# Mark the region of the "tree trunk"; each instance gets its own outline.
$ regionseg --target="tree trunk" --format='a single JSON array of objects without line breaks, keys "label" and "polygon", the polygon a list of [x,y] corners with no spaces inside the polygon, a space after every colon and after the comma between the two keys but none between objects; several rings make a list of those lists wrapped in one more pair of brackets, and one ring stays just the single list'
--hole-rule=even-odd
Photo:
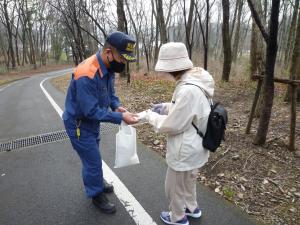
[{"label": "tree trunk", "polygon": [[30,48],[30,52],[31,64],[32,64],[34,69],[37,69],[36,60],[35,50],[33,42],[32,31],[32,26],[30,25],[30,21],[28,25],[29,27],[28,32],[29,44]]},{"label": "tree trunk", "polygon": [[0,33],[0,43],[1,51],[1,55],[3,55],[4,59],[5,66],[8,68],[8,58],[7,53],[4,46],[3,45],[4,42],[2,38],[2,36]]},{"label": "tree trunk", "polygon": [[[209,8],[210,8],[209,4],[209,0],[206,0],[206,14],[205,29],[205,33],[204,30],[201,19],[201,14],[198,10],[196,5],[195,8],[197,15],[199,23],[200,30],[202,38],[203,47],[204,51],[204,69],[207,70],[208,58],[208,53],[209,43],[208,36],[209,14]],[[217,40],[218,38],[218,30],[217,32]]]},{"label": "tree trunk", "polygon": [[234,34],[234,29],[236,21],[236,19],[238,8],[238,2],[239,1],[241,0],[236,0],[238,1],[235,1],[236,2],[235,7],[234,14],[232,22],[231,29],[229,27],[230,32],[229,30],[230,34],[230,41],[232,40],[233,32]]},{"label": "tree trunk", "polygon": [[284,63],[284,65],[289,65],[290,63],[291,56],[293,48],[293,46],[295,39],[296,24],[299,7],[299,0],[295,0],[294,7],[291,24],[290,26],[287,43],[285,50]]},{"label": "tree trunk", "polygon": [[7,0],[4,0],[3,5],[4,14],[5,20],[8,36],[8,43],[9,55],[11,59],[12,68],[16,68],[16,63],[14,51],[13,46],[13,38],[12,27],[10,22],[10,18],[8,14],[8,4]]},{"label": "tree trunk", "polygon": [[23,24],[22,35],[23,54],[22,55],[22,65],[23,67],[26,62],[26,64],[28,63],[27,58],[27,52],[26,37],[26,30],[25,26],[27,25]]},{"label": "tree trunk", "polygon": [[276,59],[277,51],[278,22],[280,4],[280,0],[272,0],[272,4],[270,20],[269,25],[269,32],[267,44],[266,61],[266,73],[264,77],[263,83],[262,96],[263,100],[263,104],[259,121],[259,124],[257,129],[257,133],[254,140],[254,144],[261,145],[265,143],[266,139],[272,110],[274,93],[274,71]]},{"label": "tree trunk", "polygon": [[222,30],[223,44],[224,60],[223,65],[222,80],[225,81],[229,81],[229,77],[231,68],[231,60],[232,62],[231,55],[231,44],[229,30],[229,0],[222,0],[223,12],[223,19]]},{"label": "tree trunk", "polygon": [[184,3],[184,8],[183,10],[184,18],[186,33],[185,31],[186,37],[186,43],[189,56],[190,59],[192,59],[192,51],[193,43],[192,38],[193,40],[192,33],[192,24],[193,18],[194,4],[195,4],[194,0],[191,0],[190,3],[189,13],[188,17],[188,21],[186,21],[186,15],[185,0]]},{"label": "tree trunk", "polygon": [[160,36],[160,45],[166,43],[168,41],[167,37],[166,26],[164,18],[162,3],[162,0],[156,0],[157,12],[157,18],[159,26]]},{"label": "tree trunk", "polygon": [[18,37],[19,36],[15,35],[15,43],[16,55],[18,66],[20,66],[19,52],[18,45]]},{"label": "tree trunk", "polygon": [[131,22],[133,26],[136,38],[136,46],[135,44],[136,48],[136,69],[139,70],[139,32],[138,32],[136,24],[132,16],[132,14],[128,4],[128,1],[126,0],[125,1],[127,9],[130,19]]},{"label": "tree trunk", "polygon": [[214,57],[215,59],[219,58],[219,54],[220,50],[219,52],[220,46],[219,48],[220,42],[220,24],[221,16],[219,15],[221,15],[220,11],[222,10],[218,10],[218,18],[217,23],[216,40],[213,48],[214,50]]},{"label": "tree trunk", "polygon": [[30,62],[33,66],[34,69],[37,69],[36,60],[35,50],[34,46],[32,30],[31,16],[32,12],[28,9],[28,0],[26,0],[25,3],[25,7],[26,21],[28,26],[27,27],[27,34],[29,42],[30,54]]},{"label": "tree trunk", "polygon": [[287,30],[289,22],[288,21],[287,15],[288,11],[288,4],[290,4],[291,3],[283,2],[283,4],[282,15],[283,15],[279,25],[278,38],[278,50],[277,60],[281,65],[283,60],[284,47],[286,42],[287,36],[287,34],[288,30]]},{"label": "tree trunk", "polygon": [[159,50],[159,42],[158,44],[159,38],[158,39],[159,33],[159,22],[160,21],[156,20],[156,28],[155,43],[154,56],[154,60],[153,64],[154,66],[152,67],[155,67],[156,62],[157,62]]},{"label": "tree trunk", "polygon": [[209,44],[209,32],[208,28],[209,30],[208,24],[209,26],[209,19],[210,5],[209,0],[206,0],[206,27],[205,38],[206,40],[204,48],[204,69],[207,70],[208,64],[208,60]]},{"label": "tree trunk", "polygon": [[[297,28],[296,29],[296,34],[295,38],[293,51],[291,61],[289,73],[290,79],[294,80],[295,79],[300,80],[300,16],[298,16]],[[300,100],[300,88],[298,85],[297,92],[297,97],[298,103]],[[289,84],[288,93],[289,93],[288,98],[290,102],[291,99],[291,95],[292,95],[290,86]]]},{"label": "tree trunk", "polygon": [[31,25],[27,25],[29,26],[27,34],[29,42],[30,53],[29,54],[30,62],[33,66],[34,69],[37,69],[36,60],[35,50],[33,40],[32,33],[32,29]]},{"label": "tree trunk", "polygon": [[126,19],[124,9],[124,1],[122,0],[117,0],[117,9],[118,23],[117,21],[118,26],[118,30],[124,32],[124,33],[128,33],[127,28]]},{"label": "tree trunk", "polygon": [[[263,38],[256,23],[254,19],[253,18],[252,27],[251,39],[250,60],[250,78],[255,74],[261,75],[265,75],[265,64],[266,62],[265,57],[266,51],[265,44],[263,40]],[[263,14],[261,2],[256,0],[254,4],[260,17],[264,22],[265,23],[266,22],[264,17]],[[262,105],[262,95],[259,95],[257,106],[255,110],[254,116],[259,118],[260,114]]]},{"label": "tree trunk", "polygon": [[[124,32],[124,33],[128,33],[127,26],[127,22],[124,9],[124,1],[122,0],[117,0],[117,7],[118,25],[118,30]],[[120,73],[121,78],[122,77],[126,77],[127,75],[127,83],[130,83],[130,76],[129,69],[129,65],[127,62],[125,69],[125,71]]]},{"label": "tree trunk", "polygon": [[[242,40],[246,40],[247,36],[248,36],[248,32],[250,29],[250,19],[252,23],[252,19],[250,16],[247,23],[242,22],[245,24],[245,28],[244,26],[243,31],[241,35],[242,35]],[[239,46],[238,55],[243,56],[244,50],[243,52],[244,48],[244,47],[246,43],[247,42],[243,41],[241,42],[240,42]]]},{"label": "tree trunk", "polygon": [[19,32],[18,34],[20,20],[20,16],[18,16],[18,18],[17,22],[15,36],[14,34],[15,39],[15,43],[16,55],[18,66],[20,66],[19,50],[18,45],[18,36]]},{"label": "tree trunk", "polygon": [[243,0],[239,0],[237,1],[238,7],[237,24],[235,33],[234,37],[233,50],[233,61],[235,62],[237,58],[238,50],[239,41],[240,37],[240,28],[241,16],[243,5]]},{"label": "tree trunk", "polygon": [[81,5],[77,6],[77,2],[74,0],[70,0],[72,1],[68,1],[68,5],[70,8],[72,17],[72,21],[75,26],[74,31],[75,31],[74,36],[76,40],[78,52],[80,59],[80,61],[82,61],[87,58],[85,44],[83,40],[83,38],[81,30],[80,20],[81,14],[80,16],[80,11],[77,12],[77,7],[81,8],[81,6],[82,2],[80,0],[79,4]]},{"label": "tree trunk", "polygon": [[251,39],[250,46],[250,78],[255,74],[257,73],[260,74],[258,71],[258,64],[257,57],[259,49],[258,46],[258,41],[259,31],[257,26],[253,18],[252,25]]},{"label": "tree trunk", "polygon": [[47,56],[46,45],[47,47],[46,42],[47,41],[46,38],[47,25],[45,23],[43,33],[43,39],[42,37],[43,42],[42,53],[43,51],[42,60],[42,65],[45,66],[46,66]]}]

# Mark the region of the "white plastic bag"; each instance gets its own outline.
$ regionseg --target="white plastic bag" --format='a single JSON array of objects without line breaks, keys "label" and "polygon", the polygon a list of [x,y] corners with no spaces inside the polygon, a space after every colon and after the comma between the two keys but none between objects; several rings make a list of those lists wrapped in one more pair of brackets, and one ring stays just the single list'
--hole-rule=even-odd
[{"label": "white plastic bag", "polygon": [[136,129],[129,125],[128,125],[122,121],[120,128],[119,126],[119,131],[116,135],[116,147],[115,164],[114,168],[118,168],[136,164],[139,164],[139,159],[137,154],[136,145]]}]

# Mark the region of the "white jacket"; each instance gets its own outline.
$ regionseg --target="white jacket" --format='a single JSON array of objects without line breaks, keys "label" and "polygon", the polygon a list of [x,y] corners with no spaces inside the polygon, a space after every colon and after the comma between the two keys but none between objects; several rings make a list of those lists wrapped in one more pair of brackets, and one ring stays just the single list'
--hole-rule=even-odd
[{"label": "white jacket", "polygon": [[174,91],[171,103],[163,103],[163,115],[158,114],[149,110],[147,114],[147,120],[154,128],[156,132],[167,134],[167,148],[166,161],[169,167],[176,171],[186,171],[202,167],[208,160],[209,151],[203,148],[202,143],[202,138],[197,134],[196,130],[192,125],[192,121],[205,135],[208,117],[210,112],[210,105],[205,95],[201,89],[193,85],[186,85],[186,83],[191,83],[199,86],[205,90],[206,94],[210,97],[212,97],[214,92],[214,81],[211,75],[203,69],[198,67],[195,67],[185,72],[176,83],[176,87]]}]

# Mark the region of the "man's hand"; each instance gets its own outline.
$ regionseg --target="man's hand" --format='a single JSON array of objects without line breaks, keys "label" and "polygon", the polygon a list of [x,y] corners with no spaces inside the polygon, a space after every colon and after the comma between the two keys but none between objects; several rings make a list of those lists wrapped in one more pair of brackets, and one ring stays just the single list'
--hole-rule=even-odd
[{"label": "man's hand", "polygon": [[118,112],[122,112],[123,113],[128,111],[124,108],[125,107],[120,106],[114,111]]},{"label": "man's hand", "polygon": [[133,124],[138,122],[139,120],[139,116],[135,114],[133,114],[129,112],[124,112],[123,114],[122,112],[123,120],[123,121],[127,123],[128,124]]}]

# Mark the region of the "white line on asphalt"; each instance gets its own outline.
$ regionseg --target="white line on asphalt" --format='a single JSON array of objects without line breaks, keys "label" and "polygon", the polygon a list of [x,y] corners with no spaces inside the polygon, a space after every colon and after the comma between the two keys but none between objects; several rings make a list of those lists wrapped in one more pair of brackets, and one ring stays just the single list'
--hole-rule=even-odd
[{"label": "white line on asphalt", "polygon": [[44,81],[47,81],[45,80],[50,79],[48,78],[50,77],[46,78],[40,83],[40,86],[46,97],[47,97],[51,104],[54,108],[61,118],[62,118],[63,111],[61,109],[54,100],[49,94],[43,86]]},{"label": "white line on asphalt", "polygon": [[7,88],[8,87],[12,85],[12,83],[9,84],[0,89],[0,92]]},{"label": "white line on asphalt", "polygon": [[[114,192],[119,199],[120,201],[137,225],[156,225],[155,221],[152,218],[145,210],[142,206],[135,198],[120,179],[117,176],[109,167],[106,163],[102,160],[103,175],[107,182],[112,183],[114,186]],[[51,77],[48,77],[43,80],[40,84],[40,86],[45,95],[48,99],[61,118],[62,118],[62,110],[46,90],[43,85],[43,84],[46,80],[50,78]]]}]

